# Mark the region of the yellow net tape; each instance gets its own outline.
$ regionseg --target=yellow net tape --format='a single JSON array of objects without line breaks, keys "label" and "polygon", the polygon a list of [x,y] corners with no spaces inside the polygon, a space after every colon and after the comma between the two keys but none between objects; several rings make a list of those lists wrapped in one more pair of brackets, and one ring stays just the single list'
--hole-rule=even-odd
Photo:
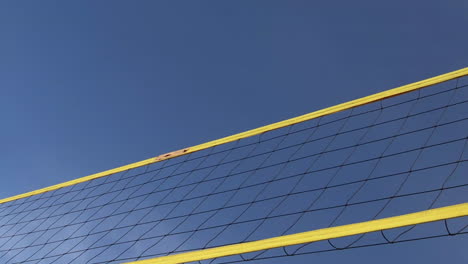
[{"label": "yellow net tape", "polygon": [[321,229],[255,241],[230,245],[184,253],[149,259],[140,261],[128,262],[128,264],[169,264],[184,263],[246,253],[275,248],[301,244],[355,235],[401,227],[425,223],[464,216],[468,216],[468,203],[461,204],[423,211],[392,217],[346,225]]},{"label": "yellow net tape", "polygon": [[201,144],[148,159],[105,171],[47,187],[29,192],[6,198],[0,199],[0,204],[28,197],[85,182],[135,168],[151,164],[172,158],[206,149],[263,133],[269,131],[328,115],[355,107],[367,104],[413,91],[432,85],[468,75],[468,68],[464,68],[459,70],[451,72],[427,79],[371,95],[320,110],[296,117],[261,127],[233,135]]}]

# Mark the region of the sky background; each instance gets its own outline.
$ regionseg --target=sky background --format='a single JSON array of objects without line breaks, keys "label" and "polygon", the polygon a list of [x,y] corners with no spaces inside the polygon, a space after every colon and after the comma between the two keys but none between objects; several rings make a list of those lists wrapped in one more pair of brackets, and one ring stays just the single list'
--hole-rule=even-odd
[{"label": "sky background", "polygon": [[468,66],[468,33],[468,2],[463,0],[431,1],[368,1],[43,1],[12,1],[0,3],[0,147],[1,198],[7,197],[105,170],[317,110],[329,106]]}]

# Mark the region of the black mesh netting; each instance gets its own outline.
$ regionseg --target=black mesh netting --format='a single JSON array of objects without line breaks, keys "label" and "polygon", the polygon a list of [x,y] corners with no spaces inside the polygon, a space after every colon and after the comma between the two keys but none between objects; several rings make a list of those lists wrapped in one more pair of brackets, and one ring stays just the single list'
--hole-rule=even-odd
[{"label": "black mesh netting", "polygon": [[[468,146],[468,78],[460,78],[413,92],[219,146],[128,171],[0,205],[0,263],[118,263],[260,239],[381,218],[466,202],[468,201]],[[354,236],[204,261],[203,263],[227,263],[249,261],[268,264],[271,258],[283,258],[291,264],[295,255],[396,243],[468,233],[466,217]]]}]

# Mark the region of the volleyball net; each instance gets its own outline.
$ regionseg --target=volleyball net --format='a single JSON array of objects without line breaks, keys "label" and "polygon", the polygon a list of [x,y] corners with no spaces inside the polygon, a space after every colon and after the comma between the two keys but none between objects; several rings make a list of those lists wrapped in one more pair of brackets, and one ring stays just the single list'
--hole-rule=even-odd
[{"label": "volleyball net", "polygon": [[290,259],[300,255],[461,235],[468,233],[468,76],[468,68],[449,73],[231,136],[53,186],[0,200],[0,263],[233,263],[246,262],[265,263],[274,258]]}]

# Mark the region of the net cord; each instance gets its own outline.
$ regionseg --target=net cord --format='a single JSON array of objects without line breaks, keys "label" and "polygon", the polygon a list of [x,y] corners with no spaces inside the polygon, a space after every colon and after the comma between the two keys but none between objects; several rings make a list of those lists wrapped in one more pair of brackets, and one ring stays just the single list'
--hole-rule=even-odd
[{"label": "net cord", "polygon": [[293,234],[254,241],[235,244],[183,253],[143,260],[128,262],[126,264],[172,264],[185,263],[228,256],[235,255],[269,249],[308,243],[343,237],[396,228],[460,217],[468,216],[468,203],[459,204],[402,215],[363,222],[327,228]]},{"label": "net cord", "polygon": [[117,173],[144,166],[202,150],[227,143],[233,142],[237,140],[261,134],[273,130],[285,127],[328,115],[371,103],[388,98],[414,91],[421,89],[425,87],[444,82],[468,75],[468,67],[416,82],[374,94],[326,108],[296,117],[229,136],[190,147],[175,151],[137,162],[94,174],[79,178],[69,181],[6,198],[0,199],[0,204],[25,198],[85,182]]}]

